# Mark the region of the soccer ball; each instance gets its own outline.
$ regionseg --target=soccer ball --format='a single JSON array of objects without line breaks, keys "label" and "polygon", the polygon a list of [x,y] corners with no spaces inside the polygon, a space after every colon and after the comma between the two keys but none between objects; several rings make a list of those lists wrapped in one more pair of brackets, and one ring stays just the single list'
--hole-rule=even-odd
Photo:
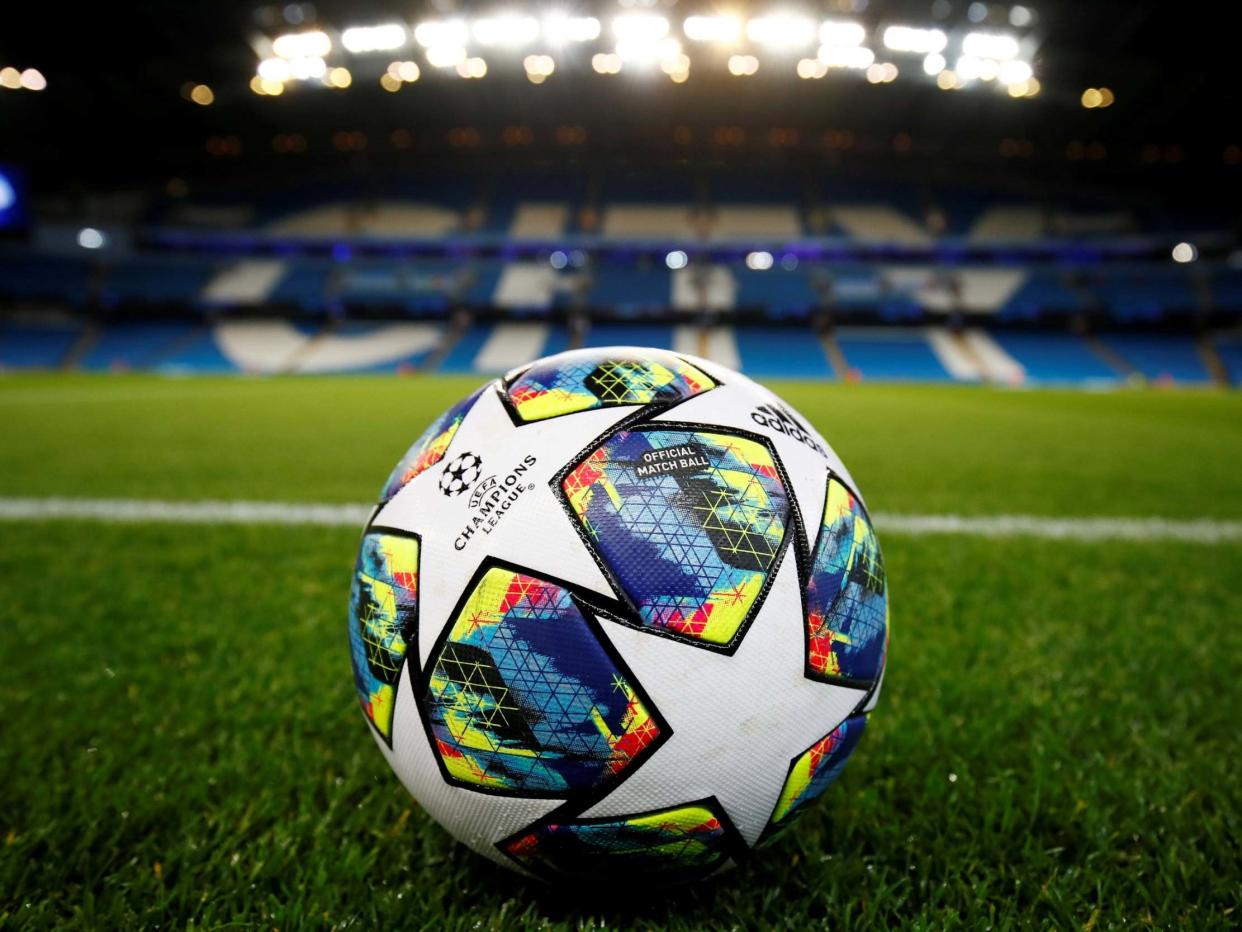
[{"label": "soccer ball", "polygon": [[536,361],[484,386],[447,411],[418,439],[390,476],[361,540],[350,602],[350,646],[359,701],[382,753],[421,806],[462,842],[495,861],[542,879],[638,877],[657,884],[703,877],[736,862],[794,820],[842,771],[878,698],[887,652],[888,606],[882,559],[867,511],[848,472],[822,436],[764,387],[717,363],[665,351],[623,347],[572,351]]}]

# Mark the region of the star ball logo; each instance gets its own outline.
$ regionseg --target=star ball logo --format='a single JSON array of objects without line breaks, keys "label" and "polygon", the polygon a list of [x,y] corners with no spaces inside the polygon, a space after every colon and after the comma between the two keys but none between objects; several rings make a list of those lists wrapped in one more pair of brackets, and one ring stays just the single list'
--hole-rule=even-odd
[{"label": "star ball logo", "polygon": [[462,453],[447,464],[441,474],[438,486],[445,496],[452,497],[459,495],[467,491],[478,479],[481,472],[482,461],[480,456],[468,451]]}]

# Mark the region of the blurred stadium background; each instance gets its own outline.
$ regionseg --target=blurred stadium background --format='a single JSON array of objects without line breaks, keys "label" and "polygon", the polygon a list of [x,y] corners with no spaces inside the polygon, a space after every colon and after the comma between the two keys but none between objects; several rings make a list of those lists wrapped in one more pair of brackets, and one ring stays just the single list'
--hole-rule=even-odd
[{"label": "blurred stadium background", "polygon": [[[675,928],[1236,928],[1242,907],[1238,722],[1242,644],[1242,392],[1242,373],[1241,132],[1236,113],[1236,32],[1218,7],[1136,2],[865,0],[485,2],[145,3],[9,5],[0,10],[0,801],[0,928]],[[490,374],[560,348],[621,343],[672,347],[738,366],[773,388],[827,437],[861,483],[881,538],[894,604],[890,675],[862,748],[822,804],[767,854],[725,879],[660,899],[627,879],[604,895],[534,888],[456,846],[403,792],[358,718],[343,622],[358,533],[384,477],[422,429]]]},{"label": "blurred stadium background", "polygon": [[[755,8],[629,1],[618,4],[297,4],[127,5],[127,14],[81,12],[75,30],[44,30],[4,49],[0,270],[0,367],[175,372],[502,371],[523,360],[569,347],[633,342],[700,353],[763,377],[1081,385],[1145,382],[1224,385],[1242,380],[1242,265],[1235,208],[1242,170],[1242,137],[1219,105],[1227,70],[1196,22],[1158,14],[1160,3],[1017,4],[845,0]],[[109,30],[106,48],[91,44],[96,28]]]}]

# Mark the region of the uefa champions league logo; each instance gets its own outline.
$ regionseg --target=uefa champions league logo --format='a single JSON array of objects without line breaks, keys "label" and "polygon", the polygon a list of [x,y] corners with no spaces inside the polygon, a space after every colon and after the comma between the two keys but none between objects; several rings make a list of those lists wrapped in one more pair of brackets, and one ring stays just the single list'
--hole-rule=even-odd
[{"label": "uefa champions league logo", "polygon": [[459,455],[447,464],[441,474],[438,486],[445,496],[452,497],[459,495],[467,491],[480,477],[482,461],[480,456],[468,451]]}]

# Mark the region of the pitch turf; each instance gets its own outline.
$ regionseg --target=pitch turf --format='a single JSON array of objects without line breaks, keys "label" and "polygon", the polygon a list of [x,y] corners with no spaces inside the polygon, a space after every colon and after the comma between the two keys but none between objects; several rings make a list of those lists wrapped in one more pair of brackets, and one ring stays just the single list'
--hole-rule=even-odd
[{"label": "pitch turf", "polygon": [[[342,620],[357,533],[347,529],[117,525],[59,522],[0,525],[0,927],[311,927],[481,929],[552,925],[699,928],[1126,926],[1237,927],[1242,883],[1239,769],[1242,546],[883,536],[894,601],[894,630],[886,692],[858,753],[818,809],[758,860],[717,882],[661,899],[619,885],[592,899],[534,887],[466,852],[419,812],[376,752],[355,704]],[[776,386],[829,436],[859,478],[872,508],[885,512],[1242,517],[1242,396],[1207,393],[1061,394],[925,388]],[[429,419],[472,384],[448,379],[171,380],[63,378],[0,379],[0,495],[363,501],[373,496],[391,465]]]}]

